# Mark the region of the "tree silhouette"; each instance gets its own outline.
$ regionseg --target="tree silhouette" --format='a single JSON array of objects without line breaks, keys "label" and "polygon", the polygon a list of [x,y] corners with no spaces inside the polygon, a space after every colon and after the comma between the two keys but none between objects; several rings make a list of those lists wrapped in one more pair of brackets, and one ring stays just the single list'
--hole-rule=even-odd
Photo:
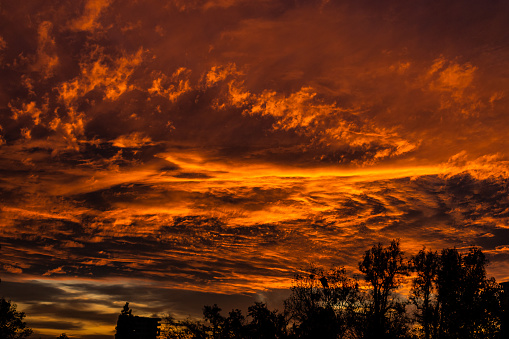
[{"label": "tree silhouette", "polygon": [[358,298],[358,283],[347,276],[344,268],[334,268],[328,271],[316,267],[310,269],[307,275],[297,275],[294,280],[294,284],[291,289],[291,295],[285,302],[285,308],[290,316],[293,335],[299,338],[335,338],[344,336],[349,329],[356,302]]},{"label": "tree silhouette", "polygon": [[220,314],[221,310],[216,303],[212,306],[204,306],[203,312],[204,318],[210,325],[210,329],[212,336],[212,338],[217,339],[221,338],[225,322],[225,318]]},{"label": "tree silhouette", "polygon": [[463,298],[462,303],[462,317],[465,322],[465,332],[469,334],[464,338],[495,338],[499,332],[500,324],[500,300],[499,296],[501,292],[500,287],[493,278],[487,279],[486,266],[488,262],[485,256],[479,248],[471,248],[468,254],[463,256],[463,267],[464,273],[462,285]]},{"label": "tree silhouette", "polygon": [[255,302],[255,304],[248,307],[248,317],[250,317],[251,321],[247,326],[247,337],[254,339],[281,339],[287,337],[286,326],[287,328],[287,323],[283,314],[280,314],[276,311],[270,311],[265,303]]},{"label": "tree silhouette", "polygon": [[408,268],[403,258],[403,253],[399,246],[399,241],[393,240],[390,245],[386,248],[379,244],[366,251],[363,259],[359,264],[359,269],[364,274],[366,282],[371,286],[370,295],[371,299],[366,310],[366,324],[364,338],[403,338],[407,336],[405,305],[394,294],[395,290],[401,285],[403,276],[407,274]]},{"label": "tree silhouette", "polygon": [[129,307],[129,302],[126,302],[121,312],[122,317],[123,316],[126,316],[131,317],[132,315],[132,311]]},{"label": "tree silhouette", "polygon": [[33,331],[29,328],[23,320],[25,317],[25,313],[16,310],[16,305],[11,303],[11,301],[8,301],[1,297],[0,302],[0,338],[5,339],[22,339],[30,336]]},{"label": "tree silhouette", "polygon": [[493,278],[489,279],[486,276],[486,269],[487,259],[479,248],[471,248],[468,254],[462,255],[455,249],[444,249],[440,256],[440,264],[437,274],[437,298],[439,315],[437,338],[497,338],[500,326],[500,309],[499,298],[500,288]]},{"label": "tree silhouette", "polygon": [[438,338],[453,338],[460,334],[460,322],[461,292],[460,290],[462,281],[461,276],[462,276],[461,257],[456,249],[446,249],[442,251],[440,258],[440,265],[437,278],[437,283],[439,310],[439,321],[438,323],[439,329]]},{"label": "tree silhouette", "polygon": [[426,339],[471,338],[497,338],[500,330],[500,288],[493,278],[489,279],[486,276],[487,259],[480,249],[474,247],[466,254],[459,253],[457,249],[444,249],[439,256],[436,252],[422,250],[411,259],[413,269],[417,274],[413,281],[411,293],[409,298],[416,307],[416,320],[419,325],[418,336]]},{"label": "tree silhouette", "polygon": [[209,337],[207,334],[205,326],[199,321],[195,321],[190,319],[179,321],[170,315],[164,317],[163,329],[161,332],[161,338],[176,339],[205,339]]},{"label": "tree silhouette", "polygon": [[241,310],[235,309],[230,312],[228,317],[224,321],[223,329],[221,337],[225,339],[242,339],[246,337],[244,323],[245,325],[245,318],[242,314]]},{"label": "tree silhouette", "polygon": [[413,271],[416,272],[416,276],[413,280],[409,298],[411,302],[415,305],[416,309],[414,313],[418,324],[422,330],[420,331],[424,339],[436,338],[438,325],[438,317],[436,294],[436,284],[437,274],[439,267],[439,257],[437,252],[423,250],[418,251],[420,252],[411,258],[411,266]]}]

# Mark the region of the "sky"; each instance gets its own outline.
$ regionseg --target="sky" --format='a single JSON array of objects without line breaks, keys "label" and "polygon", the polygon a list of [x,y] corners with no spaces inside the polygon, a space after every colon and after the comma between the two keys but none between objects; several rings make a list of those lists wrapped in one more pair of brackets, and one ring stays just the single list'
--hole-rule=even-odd
[{"label": "sky", "polygon": [[487,272],[499,281],[509,281],[509,1],[364,0],[128,0],[4,0],[0,4],[0,295],[13,300],[27,315],[27,322],[37,337],[53,337],[64,332],[76,338],[111,339],[118,314],[127,300],[136,315],[200,316],[203,305],[217,303],[225,311],[263,301],[276,308],[287,295],[293,275],[311,265],[342,265],[355,274],[363,252],[378,242],[385,244],[397,238],[408,256],[425,247],[431,249],[481,247],[491,261]]}]

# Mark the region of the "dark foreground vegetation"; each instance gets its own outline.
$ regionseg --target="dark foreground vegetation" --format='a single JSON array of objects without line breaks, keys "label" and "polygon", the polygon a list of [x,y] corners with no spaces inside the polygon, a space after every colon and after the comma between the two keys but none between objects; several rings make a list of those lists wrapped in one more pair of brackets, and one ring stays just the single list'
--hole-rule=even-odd
[{"label": "dark foreground vegetation", "polygon": [[[284,339],[302,338],[395,339],[399,338],[454,339],[509,338],[508,327],[508,283],[498,284],[494,278],[488,278],[486,274],[487,259],[480,249],[473,247],[468,252],[462,253],[455,249],[444,249],[440,253],[423,249],[410,258],[406,259],[397,241],[393,241],[387,248],[379,244],[366,251],[358,267],[363,276],[357,279],[341,267],[326,269],[315,267],[309,269],[307,273],[295,276],[290,296],[285,302],[283,311],[269,310],[266,304],[257,302],[249,307],[246,315],[236,308],[225,315],[221,314],[221,309],[216,305],[203,307],[203,320],[177,320],[170,316],[164,318],[159,338],[218,339]],[[116,339],[136,339],[155,338],[159,319],[133,316],[127,302],[118,321]],[[33,334],[24,321],[25,313],[16,310],[15,304],[0,298],[0,339],[23,339]],[[134,328],[141,324],[145,327],[144,334]],[[403,286],[407,286],[405,295],[397,291]],[[67,335],[63,334],[58,338],[67,339]]]},{"label": "dark foreground vegetation", "polygon": [[[170,316],[164,319],[162,338],[211,338],[215,339],[232,338],[330,338],[375,339],[403,338],[446,339],[509,338],[507,331],[507,296],[494,278],[487,278],[486,271],[487,259],[479,248],[471,248],[466,254],[454,249],[444,249],[440,253],[423,249],[413,257],[406,259],[397,241],[393,241],[387,248],[379,244],[366,251],[358,266],[363,276],[359,281],[340,267],[328,269],[311,268],[308,273],[295,276],[290,296],[285,302],[283,311],[270,310],[265,303],[254,303],[245,315],[237,308],[225,315],[221,314],[221,309],[216,305],[204,307],[202,321],[189,320],[179,321]],[[396,292],[405,282],[411,284],[406,296]]]}]

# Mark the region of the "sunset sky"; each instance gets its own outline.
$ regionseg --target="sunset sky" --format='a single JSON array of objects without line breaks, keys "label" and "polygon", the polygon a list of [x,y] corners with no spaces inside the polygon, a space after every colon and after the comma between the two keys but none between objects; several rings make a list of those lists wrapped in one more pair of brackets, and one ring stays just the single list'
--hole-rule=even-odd
[{"label": "sunset sky", "polygon": [[217,303],[225,311],[266,300],[271,308],[281,305],[294,274],[310,264],[343,265],[353,274],[364,251],[376,243],[398,238],[408,256],[422,248],[481,246],[490,259],[489,274],[499,281],[509,281],[509,1],[361,0],[129,0],[8,0],[0,2],[0,295],[18,304],[37,337],[55,336],[63,332],[78,338],[111,338],[122,306],[128,300],[136,315],[200,316],[203,305]]}]

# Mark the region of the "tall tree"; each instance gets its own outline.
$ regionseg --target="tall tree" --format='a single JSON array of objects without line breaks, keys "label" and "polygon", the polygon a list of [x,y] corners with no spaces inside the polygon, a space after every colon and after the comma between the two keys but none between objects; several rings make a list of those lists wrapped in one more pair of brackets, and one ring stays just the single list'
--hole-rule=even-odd
[{"label": "tall tree", "polygon": [[438,318],[436,294],[436,284],[437,274],[439,267],[439,257],[436,251],[427,251],[424,249],[419,251],[416,255],[412,257],[410,262],[412,269],[416,274],[412,282],[412,287],[409,298],[416,308],[414,314],[421,330],[421,337],[425,339],[436,338],[437,322]]},{"label": "tall tree", "polygon": [[463,270],[462,271],[461,254],[455,249],[445,249],[441,251],[440,260],[440,266],[437,275],[437,283],[439,310],[439,329],[438,338],[454,338],[460,334],[461,320],[460,314],[461,302],[461,293]]},{"label": "tall tree", "polygon": [[437,288],[438,294],[437,298],[439,310],[439,320],[438,339],[459,338],[474,339],[481,338],[497,338],[500,328],[500,287],[493,278],[488,279],[486,273],[487,259],[479,248],[471,248],[468,253],[463,255],[455,249],[446,249],[442,251],[440,258],[440,265],[437,275]]},{"label": "tall tree", "polygon": [[26,324],[23,320],[25,317],[25,313],[18,311],[16,305],[11,303],[11,301],[8,301],[1,297],[0,302],[0,338],[5,339],[22,339],[30,336],[33,332]]},{"label": "tall tree", "polygon": [[468,319],[465,326],[470,338],[492,338],[497,336],[500,326],[500,318],[501,314],[500,301],[501,288],[496,282],[494,278],[487,278],[486,269],[488,261],[482,251],[478,248],[471,248],[467,254],[463,256],[463,263],[465,278],[463,285],[465,295],[462,309],[465,316],[470,314],[470,318],[464,316],[463,318]]},{"label": "tall tree", "polygon": [[487,259],[480,249],[474,247],[470,249],[468,253],[462,254],[456,249],[444,249],[439,256],[436,252],[422,250],[411,259],[413,268],[416,273],[409,298],[416,307],[416,318],[419,325],[419,336],[426,339],[479,338],[497,338],[500,327],[500,288],[493,278],[487,278],[486,271]]},{"label": "tall tree", "polygon": [[248,315],[251,319],[250,323],[247,326],[247,337],[254,339],[282,339],[287,337],[287,333],[286,329],[287,323],[284,314],[278,313],[278,310],[270,311],[265,303],[255,302],[254,305],[248,307]]},{"label": "tall tree", "polygon": [[217,339],[222,338],[222,334],[225,322],[225,318],[220,314],[221,310],[216,303],[212,306],[204,306],[203,313],[205,319],[210,325],[210,329],[213,339]]},{"label": "tall tree", "polygon": [[407,265],[404,260],[403,253],[399,245],[399,241],[393,240],[388,247],[383,247],[380,243],[365,252],[364,258],[359,264],[359,269],[364,275],[366,281],[371,287],[370,295],[371,299],[367,311],[365,338],[402,338],[407,336],[407,327],[406,320],[405,305],[396,297],[394,293],[401,284],[403,276],[407,275],[408,269]]},{"label": "tall tree", "polygon": [[246,332],[245,323],[245,318],[240,309],[235,309],[229,312],[229,317],[225,318],[223,331],[222,338],[229,339],[242,339],[246,337],[246,334],[243,332]]}]

